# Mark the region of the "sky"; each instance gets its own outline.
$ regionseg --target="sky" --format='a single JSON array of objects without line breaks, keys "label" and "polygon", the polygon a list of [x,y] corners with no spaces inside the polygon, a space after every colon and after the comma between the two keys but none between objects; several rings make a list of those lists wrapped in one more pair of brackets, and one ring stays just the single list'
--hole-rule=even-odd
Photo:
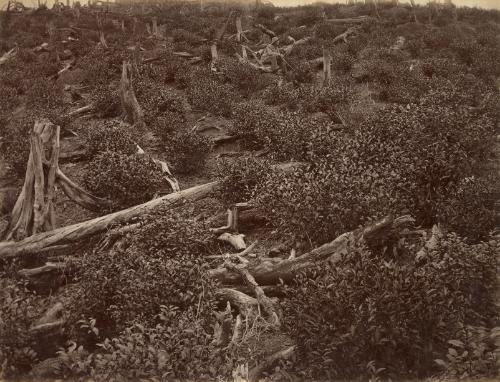
[{"label": "sky", "polygon": [[[455,5],[460,6],[467,6],[471,7],[475,6],[483,8],[493,8],[500,9],[500,0],[452,0]],[[271,0],[272,3],[276,5],[283,6],[303,5],[318,1],[316,0]],[[36,4],[36,0],[21,0],[25,4],[29,6],[33,4]],[[0,0],[0,8],[7,4],[8,0]],[[416,3],[422,4],[426,4],[428,0],[415,0]],[[321,0],[327,2],[343,2],[345,1],[339,0]],[[401,3],[408,2],[409,4],[409,0],[400,0]],[[48,0],[47,3],[52,4],[54,0]]]}]

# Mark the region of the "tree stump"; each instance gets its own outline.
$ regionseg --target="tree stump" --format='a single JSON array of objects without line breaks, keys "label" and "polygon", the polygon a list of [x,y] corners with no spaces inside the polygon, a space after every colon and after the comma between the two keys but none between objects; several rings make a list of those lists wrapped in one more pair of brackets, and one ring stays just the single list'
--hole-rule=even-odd
[{"label": "tree stump", "polygon": [[20,240],[38,233],[53,230],[56,226],[54,209],[55,185],[59,185],[69,198],[88,209],[99,210],[110,202],[93,196],[82,189],[65,176],[59,168],[58,164],[60,148],[59,142],[60,128],[48,121],[43,120],[35,122],[30,138],[31,147],[27,165],[24,184],[11,213],[10,221],[3,235],[3,240]]}]

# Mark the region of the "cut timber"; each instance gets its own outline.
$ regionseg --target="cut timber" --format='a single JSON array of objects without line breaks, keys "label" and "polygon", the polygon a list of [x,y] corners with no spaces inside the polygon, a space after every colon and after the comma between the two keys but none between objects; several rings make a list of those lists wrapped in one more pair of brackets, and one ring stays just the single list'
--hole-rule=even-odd
[{"label": "cut timber", "polygon": [[[349,249],[364,242],[368,243],[388,237],[390,233],[398,232],[404,227],[413,223],[413,219],[408,216],[399,217],[395,219],[389,216],[369,226],[345,233],[341,235],[331,242],[323,245],[315,249],[310,252],[296,258],[283,260],[277,263],[272,261],[264,261],[249,267],[248,271],[260,285],[272,285],[277,284],[280,280],[288,281],[294,278],[298,272],[305,270],[312,267],[322,261],[328,260],[333,263],[340,261],[342,256],[348,253]],[[216,278],[224,284],[237,284],[241,283],[241,275],[236,272],[223,268],[210,270],[211,275]]]},{"label": "cut timber", "polygon": [[4,64],[12,58],[17,54],[17,47],[15,47],[3,54],[1,58],[0,56],[0,66]]},{"label": "cut timber", "polygon": [[122,73],[119,91],[121,102],[122,108],[126,117],[127,122],[133,125],[140,127],[144,127],[144,113],[137,100],[135,94],[132,84],[132,67],[129,62],[123,61],[122,69]]},{"label": "cut timber", "polygon": [[166,206],[173,208],[180,206],[186,201],[192,201],[204,198],[218,188],[220,182],[217,181],[193,187],[176,193],[169,194],[160,198],[110,214],[76,224],[64,227],[47,232],[31,236],[19,242],[0,242],[0,258],[5,258],[35,254],[46,248],[64,244],[74,243],[91,236],[105,231],[110,227],[119,224],[126,223],[161,206]]}]

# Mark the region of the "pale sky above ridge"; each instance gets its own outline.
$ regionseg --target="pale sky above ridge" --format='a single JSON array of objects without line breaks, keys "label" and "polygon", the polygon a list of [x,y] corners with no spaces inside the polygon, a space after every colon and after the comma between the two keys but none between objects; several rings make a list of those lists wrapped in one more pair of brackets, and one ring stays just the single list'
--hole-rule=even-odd
[{"label": "pale sky above ridge", "polygon": [[[452,0],[455,5],[460,6],[466,6],[473,7],[475,6],[487,9],[490,8],[500,9],[500,0]],[[272,3],[278,6],[288,6],[303,5],[312,3],[318,0],[271,0]],[[35,0],[20,0],[28,6],[33,6],[38,2]],[[343,0],[321,0],[325,2],[337,3],[341,3],[346,2]],[[3,8],[7,4],[8,0],[0,0],[0,8]],[[427,4],[427,0],[414,0],[420,4]],[[53,0],[48,0],[47,3],[51,5],[53,2]],[[400,0],[402,3],[409,2],[409,0]]]}]

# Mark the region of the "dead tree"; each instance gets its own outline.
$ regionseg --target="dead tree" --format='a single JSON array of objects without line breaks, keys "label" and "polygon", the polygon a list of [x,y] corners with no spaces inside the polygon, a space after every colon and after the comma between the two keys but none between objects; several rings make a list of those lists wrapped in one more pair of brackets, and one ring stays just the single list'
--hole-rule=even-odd
[{"label": "dead tree", "polygon": [[20,240],[44,231],[49,231],[55,229],[55,215],[54,208],[55,188],[56,184],[74,201],[88,209],[98,210],[109,203],[104,200],[93,196],[82,189],[65,176],[59,168],[59,140],[60,128],[47,121],[36,121],[30,139],[31,149],[28,160],[24,184],[20,194],[14,206],[8,226],[2,236],[4,240]]},{"label": "dead tree", "polygon": [[323,49],[323,85],[326,86],[330,83],[331,77],[331,57],[330,53],[327,49]]},{"label": "dead tree", "polygon": [[121,101],[122,109],[124,113],[126,121],[130,124],[140,127],[144,127],[144,113],[137,100],[135,94],[132,83],[132,67],[129,62],[123,61],[121,81],[119,91]]}]

